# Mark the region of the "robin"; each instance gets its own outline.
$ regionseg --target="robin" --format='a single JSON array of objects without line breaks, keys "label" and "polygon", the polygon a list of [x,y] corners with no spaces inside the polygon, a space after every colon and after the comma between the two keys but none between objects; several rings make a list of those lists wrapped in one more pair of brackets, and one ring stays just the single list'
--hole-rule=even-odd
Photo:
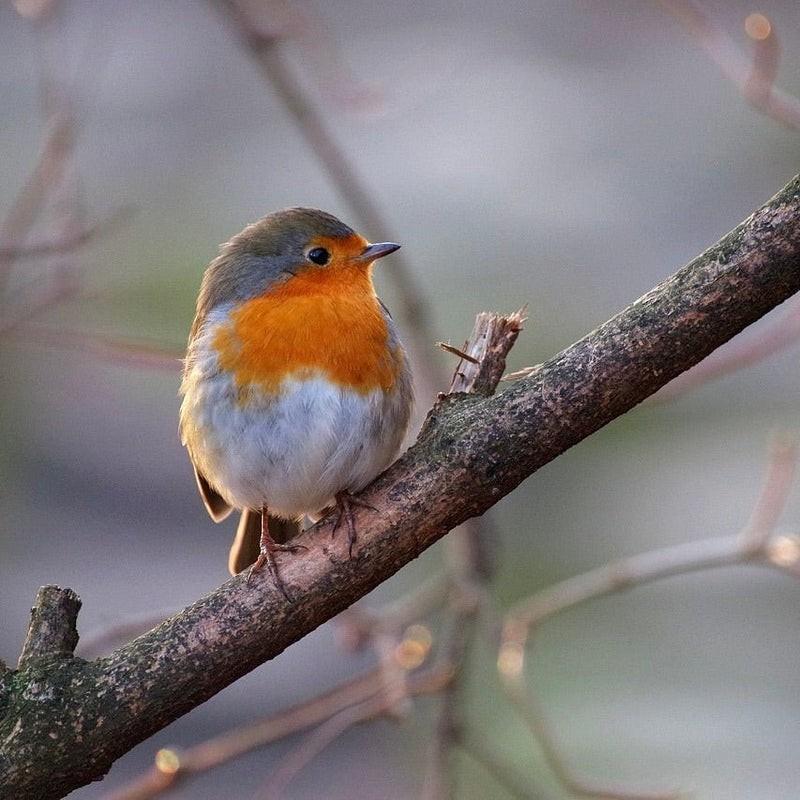
[{"label": "robin", "polygon": [[366,504],[353,496],[373,480],[396,456],[408,425],[413,395],[409,364],[389,312],[377,296],[372,279],[372,263],[400,248],[392,242],[372,244],[334,216],[316,209],[294,208],[275,212],[250,225],[224,244],[204,273],[189,338],[181,385],[180,434],[193,466],[200,495],[213,521],[222,522],[235,508],[242,513],[227,565],[233,575],[252,565],[250,576],[266,565],[279,589],[287,596],[275,562],[275,552],[301,549],[290,542],[304,515],[319,519],[327,509],[339,509],[333,532],[346,521],[351,557],[356,537],[352,506]]}]

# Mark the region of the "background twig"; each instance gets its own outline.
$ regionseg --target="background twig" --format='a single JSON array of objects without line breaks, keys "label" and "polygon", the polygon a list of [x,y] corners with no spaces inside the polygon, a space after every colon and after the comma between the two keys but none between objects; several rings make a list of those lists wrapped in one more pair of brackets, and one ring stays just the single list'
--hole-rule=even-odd
[{"label": "background twig", "polygon": [[588,782],[576,776],[562,755],[563,747],[543,711],[541,702],[524,677],[526,646],[545,620],[567,609],[591,600],[675,575],[749,563],[769,566],[782,571],[795,572],[800,556],[800,547],[791,548],[781,545],[776,552],[773,543],[784,541],[786,537],[773,537],[774,527],[785,505],[797,461],[797,446],[783,438],[774,443],[762,488],[747,525],[739,535],[713,540],[702,540],[646,553],[614,562],[561,582],[517,603],[507,614],[497,663],[500,676],[509,697],[530,729],[559,780],[572,792],[581,796],[627,800],[647,800],[679,797],[680,792],[645,792]]}]

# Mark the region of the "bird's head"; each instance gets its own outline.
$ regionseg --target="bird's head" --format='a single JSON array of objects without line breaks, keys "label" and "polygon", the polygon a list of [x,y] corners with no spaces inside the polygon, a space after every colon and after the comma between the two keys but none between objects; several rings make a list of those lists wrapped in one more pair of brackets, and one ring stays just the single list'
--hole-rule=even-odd
[{"label": "bird's head", "polygon": [[210,264],[205,274],[198,304],[198,316],[222,304],[239,303],[263,295],[279,285],[295,282],[298,291],[312,291],[335,287],[346,290],[348,285],[371,279],[371,268],[374,261],[399,249],[400,245],[389,242],[372,244],[334,216],[316,209],[292,208],[272,213],[248,226],[221,247],[219,256]]}]

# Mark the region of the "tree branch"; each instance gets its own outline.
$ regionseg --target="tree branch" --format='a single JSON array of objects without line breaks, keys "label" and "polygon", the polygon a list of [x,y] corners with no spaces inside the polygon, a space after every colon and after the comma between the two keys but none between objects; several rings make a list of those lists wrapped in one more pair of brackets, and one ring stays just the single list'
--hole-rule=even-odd
[{"label": "tree branch", "polygon": [[[55,798],[103,775],[117,757],[298,640],[377,586],[463,521],[485,511],[537,469],[629,409],[800,289],[800,176],[752,216],[705,253],[603,325],[497,396],[449,395],[433,407],[415,445],[366,490],[363,496],[378,512],[359,508],[355,515],[360,538],[352,560],[343,541],[330,541],[328,518],[297,537],[310,550],[282,561],[280,571],[298,602],[289,604],[266,578],[249,584],[239,576],[106,658],[89,663],[72,657],[46,669],[34,665],[14,679],[0,724],[0,798],[27,796]],[[40,702],[33,704],[26,694],[35,685]]]}]

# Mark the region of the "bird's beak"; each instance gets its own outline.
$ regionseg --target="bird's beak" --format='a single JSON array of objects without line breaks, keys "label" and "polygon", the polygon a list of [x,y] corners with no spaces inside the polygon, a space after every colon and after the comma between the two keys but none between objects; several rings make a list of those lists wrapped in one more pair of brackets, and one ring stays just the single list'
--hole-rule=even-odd
[{"label": "bird's beak", "polygon": [[368,245],[357,259],[365,263],[370,263],[377,259],[384,257],[398,250],[402,245],[390,242],[382,242]]}]

